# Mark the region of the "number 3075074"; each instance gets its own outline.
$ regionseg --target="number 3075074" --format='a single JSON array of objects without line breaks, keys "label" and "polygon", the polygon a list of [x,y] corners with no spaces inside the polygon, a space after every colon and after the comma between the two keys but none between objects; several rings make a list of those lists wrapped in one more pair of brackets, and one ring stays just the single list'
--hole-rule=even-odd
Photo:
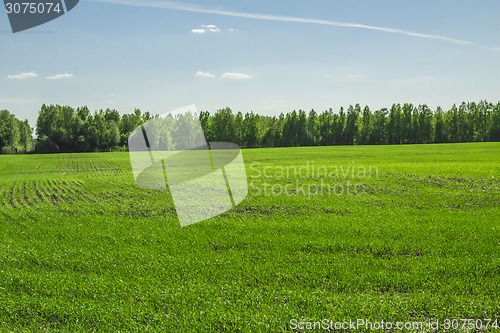
[{"label": "number 3075074", "polygon": [[54,3],[52,2],[25,2],[21,3],[5,3],[5,6],[7,14],[12,14],[10,13],[19,14],[42,14],[57,13],[59,14],[62,10],[59,2]]}]

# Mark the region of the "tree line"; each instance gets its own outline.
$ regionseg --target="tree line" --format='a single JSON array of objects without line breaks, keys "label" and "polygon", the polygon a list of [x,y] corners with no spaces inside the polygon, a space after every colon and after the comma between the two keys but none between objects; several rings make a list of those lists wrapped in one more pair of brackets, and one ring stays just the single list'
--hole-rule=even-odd
[{"label": "tree line", "polygon": [[443,143],[500,141],[500,102],[495,104],[483,101],[462,104],[458,106],[454,105],[446,111],[439,107],[432,111],[427,105],[393,104],[390,109],[384,108],[373,111],[367,106],[363,108],[358,104],[335,112],[331,109],[318,113],[314,110],[307,112],[301,110],[275,116],[263,116],[249,112],[244,115],[240,112],[235,114],[228,108],[220,110],[213,115],[208,112],[201,112],[199,117],[208,141],[228,141],[237,143],[243,147],[269,147],[349,145]]},{"label": "tree line", "polygon": [[[331,108],[322,112],[298,110],[276,116],[267,116],[248,112],[244,114],[240,112],[235,113],[229,108],[221,109],[214,113],[203,111],[196,115],[199,119],[208,142],[224,141],[237,143],[242,147],[283,147],[306,146],[442,143],[500,141],[500,101],[496,104],[481,101],[454,105],[447,111],[438,106],[434,111],[426,105],[400,104],[393,104],[391,108],[384,108],[373,111],[367,106],[362,108],[359,104],[334,112]],[[66,106],[43,104],[38,116],[34,133],[27,120],[22,121],[6,110],[0,110],[0,152],[4,154],[27,153],[31,152],[42,153],[112,151],[126,150],[130,133],[138,126],[153,118],[152,114],[137,109],[130,114],[121,114],[113,109],[99,110],[92,113],[86,106],[77,108]]]}]

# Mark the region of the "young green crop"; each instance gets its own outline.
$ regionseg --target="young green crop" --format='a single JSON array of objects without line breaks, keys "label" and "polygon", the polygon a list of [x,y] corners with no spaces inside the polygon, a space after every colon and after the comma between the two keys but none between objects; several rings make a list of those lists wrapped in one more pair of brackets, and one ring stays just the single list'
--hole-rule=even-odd
[{"label": "young green crop", "polygon": [[[127,153],[0,156],[0,331],[126,332],[131,331],[205,332],[269,332],[292,331],[294,321],[346,320],[423,321],[449,318],[500,319],[500,209],[500,143],[476,143],[470,144],[257,149],[243,151],[249,184],[249,196],[236,208],[215,218],[184,228],[179,226],[169,191],[144,190],[135,186]],[[499,332],[491,328],[483,331]]]}]

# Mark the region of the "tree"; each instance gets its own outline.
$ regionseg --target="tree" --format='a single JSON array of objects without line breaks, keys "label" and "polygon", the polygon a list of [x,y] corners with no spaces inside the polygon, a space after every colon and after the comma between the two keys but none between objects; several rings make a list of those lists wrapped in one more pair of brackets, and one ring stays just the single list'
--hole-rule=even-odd
[{"label": "tree", "polygon": [[20,139],[20,145],[22,148],[22,152],[24,153],[31,152],[34,148],[33,131],[29,124],[27,120],[23,120],[25,121],[19,121],[18,123],[19,127]]},{"label": "tree", "polygon": [[471,127],[469,123],[468,109],[467,104],[464,102],[459,106],[458,111],[458,130],[459,142],[467,142],[472,141],[472,134]]},{"label": "tree", "polygon": [[360,114],[360,107],[357,103],[355,107],[351,105],[348,109],[346,119],[345,126],[343,130],[343,143],[345,144],[352,145],[356,143],[356,139],[358,135],[357,121]]},{"label": "tree", "polygon": [[306,129],[307,145],[316,145],[320,144],[320,133],[318,124],[319,120],[318,121],[318,116],[314,109],[312,109],[309,113],[306,120]]},{"label": "tree", "polygon": [[258,126],[259,120],[259,116],[254,114],[253,112],[249,112],[251,113],[246,113],[243,120],[244,146],[247,147],[251,147],[251,148],[259,146],[258,135],[259,137],[259,130]]},{"label": "tree", "polygon": [[483,100],[478,103],[477,105],[474,103],[471,104],[474,111],[474,117],[472,121],[474,125],[474,135],[475,141],[488,141],[488,131],[489,119],[491,116],[491,110],[493,109],[493,105]]},{"label": "tree", "polygon": [[434,141],[436,143],[442,143],[447,142],[447,140],[445,132],[445,123],[443,118],[444,116],[443,111],[441,107],[437,107],[434,117],[435,126],[433,127],[435,128]]},{"label": "tree", "polygon": [[490,130],[490,140],[492,141],[496,141],[496,142],[500,141],[500,102],[498,103],[497,103],[492,112]]},{"label": "tree", "polygon": [[372,115],[369,107],[365,106],[363,110],[361,126],[360,143],[363,144],[371,144],[370,139],[372,135],[372,126],[371,115]]},{"label": "tree", "polygon": [[319,136],[319,144],[323,146],[331,144],[332,138],[332,132],[331,128],[333,113],[332,109],[331,108],[328,110],[326,110],[320,114],[318,118]]},{"label": "tree", "polygon": [[135,109],[132,114],[126,114],[122,116],[118,125],[120,133],[120,146],[125,147],[128,142],[128,138],[130,134],[133,130],[151,118],[146,113],[144,117],[143,116],[140,109]]},{"label": "tree", "polygon": [[373,125],[371,137],[370,142],[373,144],[387,144],[386,129],[386,119],[388,112],[387,108],[383,108],[383,109],[375,111],[373,115]]},{"label": "tree", "polygon": [[296,126],[297,144],[300,146],[306,146],[310,143],[308,143],[307,122],[307,116],[304,110],[299,110],[297,119]]},{"label": "tree", "polygon": [[27,153],[33,151],[33,141],[32,130],[27,120],[22,121],[17,118],[7,110],[0,110],[0,153],[7,154]]},{"label": "tree", "polygon": [[207,111],[201,111],[199,115],[199,120],[203,131],[206,138],[208,142],[212,141],[212,136],[211,127],[210,120],[211,122],[210,113]]},{"label": "tree", "polygon": [[411,143],[412,137],[411,129],[412,127],[412,119],[413,105],[410,103],[405,103],[402,108],[402,119],[400,129],[400,142],[403,143]]},{"label": "tree", "polygon": [[283,132],[285,121],[285,115],[281,112],[279,116],[275,121],[274,126],[275,130],[273,131],[274,135],[274,138],[275,146],[283,146],[283,142],[284,136]]},{"label": "tree", "polygon": [[211,128],[210,130],[213,136],[213,141],[226,142],[231,142],[235,141],[235,135],[234,116],[230,108],[225,108],[217,111],[211,120]]},{"label": "tree", "polygon": [[59,138],[57,125],[59,116],[58,111],[54,105],[46,106],[48,105],[43,104],[40,111],[37,119],[36,128],[36,133],[40,147],[37,147],[37,152],[50,153],[59,152],[60,150],[59,146],[56,142]]},{"label": "tree", "polygon": [[341,145],[346,144],[347,141],[344,135],[345,134],[344,130],[346,121],[346,117],[343,106],[341,107],[338,115],[334,115],[333,120],[332,128],[333,132],[333,136],[334,140],[333,144],[337,145]]},{"label": "tree", "polygon": [[277,144],[276,139],[275,133],[280,130],[276,125],[277,121],[276,117],[259,117],[259,121],[258,128],[260,128],[262,133],[260,139],[260,147],[273,147]]},{"label": "tree", "polygon": [[418,121],[419,133],[419,143],[429,143],[433,142],[432,133],[433,135],[432,120],[432,112],[426,104],[421,104],[423,105],[419,105],[419,117]]},{"label": "tree", "polygon": [[289,113],[285,116],[283,128],[283,146],[296,146],[298,145],[297,134],[297,121],[298,123],[297,114],[295,110],[293,112]]},{"label": "tree", "polygon": [[446,119],[447,117],[446,127],[449,134],[449,138],[450,142],[461,142],[462,137],[459,132],[460,125],[459,124],[459,120],[458,109],[457,109],[455,104],[454,104],[451,109],[452,110],[449,110]]},{"label": "tree", "polygon": [[389,144],[401,144],[401,129],[402,113],[400,104],[393,104],[390,111],[388,116],[387,127],[387,135],[388,135],[387,139]]}]

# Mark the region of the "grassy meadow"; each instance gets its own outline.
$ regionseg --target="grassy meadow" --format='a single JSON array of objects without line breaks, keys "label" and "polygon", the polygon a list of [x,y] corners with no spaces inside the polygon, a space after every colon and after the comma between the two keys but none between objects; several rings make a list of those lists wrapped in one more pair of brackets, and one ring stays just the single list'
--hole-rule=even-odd
[{"label": "grassy meadow", "polygon": [[453,318],[500,319],[500,143],[468,144],[279,148],[243,150],[249,185],[249,196],[236,208],[215,218],[183,228],[179,226],[169,191],[145,190],[135,185],[127,153],[112,153],[0,156],[0,332],[62,331],[73,332],[279,332],[294,331],[290,320],[319,321],[325,319],[340,321],[361,318],[376,321],[411,321]]}]

